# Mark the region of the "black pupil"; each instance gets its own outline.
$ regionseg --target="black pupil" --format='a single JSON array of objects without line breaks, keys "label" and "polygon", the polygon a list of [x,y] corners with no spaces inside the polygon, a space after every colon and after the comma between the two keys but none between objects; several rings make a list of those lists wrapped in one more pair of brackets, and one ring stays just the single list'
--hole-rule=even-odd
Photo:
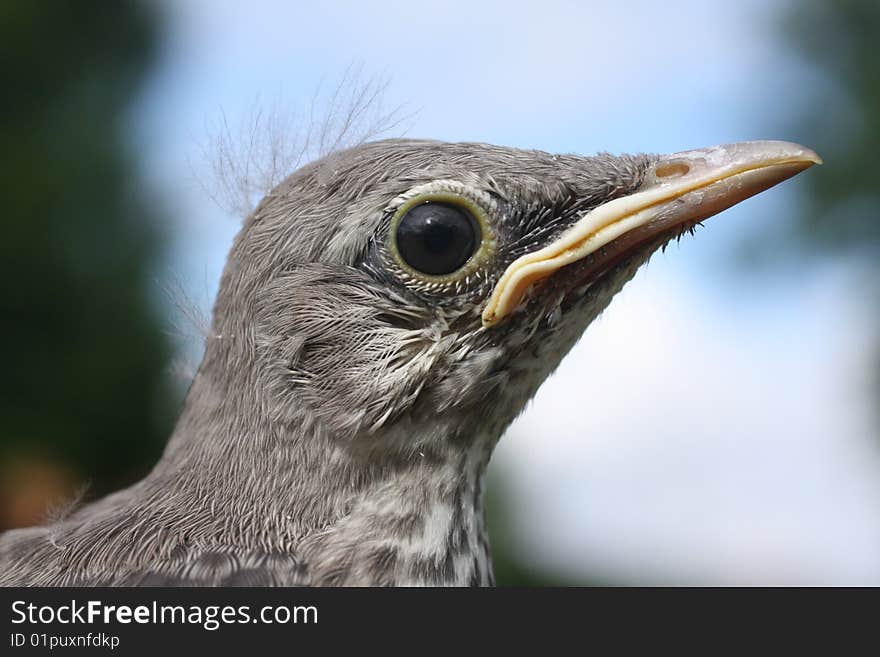
[{"label": "black pupil", "polygon": [[465,210],[456,206],[438,202],[426,202],[409,210],[399,223],[396,236],[398,251],[405,262],[418,271],[431,275],[443,275],[451,273],[462,267],[474,253],[480,240],[480,229],[474,218]]}]

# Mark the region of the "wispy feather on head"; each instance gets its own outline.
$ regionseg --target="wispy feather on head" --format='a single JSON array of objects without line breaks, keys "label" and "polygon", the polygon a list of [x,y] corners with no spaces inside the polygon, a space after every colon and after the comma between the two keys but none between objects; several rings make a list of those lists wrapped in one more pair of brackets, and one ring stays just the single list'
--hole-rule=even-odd
[{"label": "wispy feather on head", "polygon": [[207,194],[222,210],[242,218],[251,213],[262,198],[298,168],[310,162],[381,137],[402,136],[414,116],[404,105],[387,106],[385,100],[390,81],[388,77],[365,76],[361,64],[347,67],[335,84],[320,83],[306,104],[282,102],[279,98],[267,103],[258,95],[247,111],[237,120],[231,121],[222,107],[217,119],[207,128],[208,136],[199,146],[204,164],[204,174],[195,176]]}]

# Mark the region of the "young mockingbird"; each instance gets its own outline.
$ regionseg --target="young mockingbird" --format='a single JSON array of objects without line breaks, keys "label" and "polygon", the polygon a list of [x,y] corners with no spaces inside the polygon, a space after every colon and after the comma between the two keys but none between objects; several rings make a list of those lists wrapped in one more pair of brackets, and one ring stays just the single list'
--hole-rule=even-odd
[{"label": "young mockingbird", "polygon": [[480,144],[388,139],[339,152],[299,169],[261,201],[235,240],[222,277],[205,355],[162,459],[143,481],[77,510],[53,524],[7,532],[0,539],[0,583],[8,585],[489,585],[493,578],[483,505],[487,462],[499,437],[584,331],[651,254],[708,217],[821,161],[813,151],[787,142],[745,142],[664,156],[560,155]]}]

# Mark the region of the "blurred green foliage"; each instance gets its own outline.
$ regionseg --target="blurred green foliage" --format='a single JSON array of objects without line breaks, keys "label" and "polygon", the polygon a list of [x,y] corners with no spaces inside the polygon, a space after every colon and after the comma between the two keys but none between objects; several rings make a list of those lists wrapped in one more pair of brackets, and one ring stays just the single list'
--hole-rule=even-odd
[{"label": "blurred green foliage", "polygon": [[810,136],[811,143],[826,161],[827,166],[821,168],[805,188],[808,203],[806,212],[799,217],[796,228],[804,243],[828,253],[831,246],[841,256],[863,255],[874,265],[880,265],[880,116],[880,56],[876,50],[880,33],[880,3],[876,0],[801,0],[792,3],[781,24],[788,41],[816,76],[811,98],[800,109],[798,132]]},{"label": "blurred green foliage", "polygon": [[102,493],[143,473],[158,457],[169,430],[165,385],[170,347],[161,327],[151,274],[162,245],[157,213],[140,177],[126,115],[157,51],[157,17],[147,4],[131,1],[82,2],[18,2],[0,3],[0,44],[3,93],[0,97],[0,178],[3,182],[4,215],[0,277],[4,282],[0,357],[5,375],[0,380],[0,467],[26,455],[66,464],[76,477],[90,481],[93,493]]},{"label": "blurred green foliage", "polygon": [[[880,2],[876,0],[803,0],[792,4],[782,25],[789,42],[818,79],[811,97],[801,108],[798,131],[810,135],[827,164],[806,188],[806,210],[793,224],[799,243],[810,251],[866,264],[859,273],[859,293],[863,294],[868,306],[876,310],[880,301],[880,56],[876,50],[880,33]],[[880,393],[880,318],[877,314],[876,352],[867,367],[873,367],[876,390]],[[877,420],[880,424],[880,408],[878,404]]]}]

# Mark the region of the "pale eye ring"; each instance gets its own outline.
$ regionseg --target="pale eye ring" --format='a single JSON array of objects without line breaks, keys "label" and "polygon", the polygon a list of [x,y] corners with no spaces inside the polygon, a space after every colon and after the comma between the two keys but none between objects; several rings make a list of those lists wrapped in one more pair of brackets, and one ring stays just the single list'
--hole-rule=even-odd
[{"label": "pale eye ring", "polygon": [[414,195],[397,208],[391,220],[389,242],[390,249],[398,263],[408,276],[432,284],[446,284],[460,281],[476,270],[495,249],[494,235],[486,212],[480,204],[463,194],[445,191],[431,191]]}]

